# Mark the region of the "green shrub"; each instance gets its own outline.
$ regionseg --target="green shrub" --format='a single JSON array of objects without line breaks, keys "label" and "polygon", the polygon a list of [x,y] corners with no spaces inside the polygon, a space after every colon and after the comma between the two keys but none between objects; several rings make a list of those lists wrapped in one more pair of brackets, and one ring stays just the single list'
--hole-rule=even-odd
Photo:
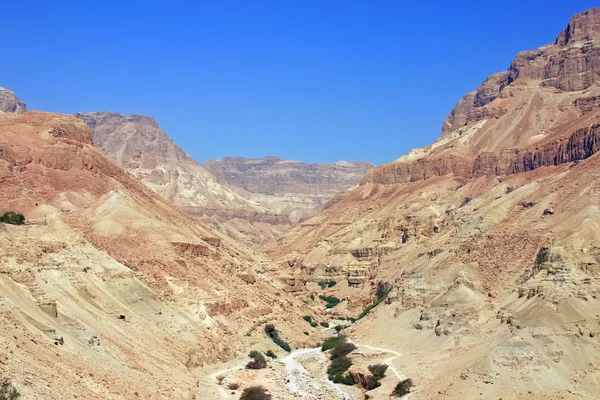
[{"label": "green shrub", "polygon": [[343,328],[343,326],[339,325],[335,326],[334,329],[337,330],[335,331],[339,333]]},{"label": "green shrub", "polygon": [[320,324],[322,327],[329,328],[329,323],[327,322],[320,322]]},{"label": "green shrub", "polygon": [[342,374],[350,368],[352,364],[351,360],[345,355],[340,357],[332,357],[330,365],[327,371],[329,375],[333,376],[334,375]]},{"label": "green shrub", "polygon": [[342,301],[338,298],[334,296],[326,296],[322,295],[318,297],[320,298],[320,299],[326,302],[326,308],[328,308],[329,309],[334,307]]},{"label": "green shrub", "polygon": [[262,354],[257,352],[251,361],[247,363],[246,368],[249,369],[263,369],[267,367],[267,362],[263,355]]},{"label": "green shrub", "polygon": [[337,374],[329,376],[329,379],[333,382],[337,384],[342,384],[350,386],[355,384],[355,383],[353,379],[350,375],[346,375]]},{"label": "green shrub", "polygon": [[372,390],[382,385],[379,380],[383,378],[388,367],[388,365],[384,364],[376,364],[374,365],[370,365],[368,368],[372,375],[367,378],[366,390]]},{"label": "green shrub", "polygon": [[386,364],[377,364],[373,365],[369,365],[368,368],[372,375],[377,378],[379,379],[383,378],[388,367],[388,365]]},{"label": "green shrub", "polygon": [[265,354],[269,357],[274,359],[278,357],[277,356],[272,350],[268,350]]},{"label": "green shrub", "polygon": [[331,354],[332,358],[336,358],[345,356],[350,353],[356,349],[355,345],[349,342],[344,339],[338,341],[333,349]]},{"label": "green shrub", "polygon": [[343,337],[336,337],[327,339],[321,349],[332,346],[331,361],[327,371],[330,380],[331,380],[335,383],[339,383],[353,386],[354,382],[351,376],[345,374],[352,364],[352,363],[347,355],[357,347],[349,342]]},{"label": "green shrub", "polygon": [[21,395],[20,394],[13,386],[9,381],[3,381],[1,382],[0,383],[0,400],[15,400],[19,399]]},{"label": "green shrub", "polygon": [[326,287],[330,288],[335,286],[337,282],[334,280],[322,280],[318,282],[318,285],[323,289]]},{"label": "green shrub", "polygon": [[248,355],[249,358],[253,358],[257,357],[260,353],[258,351],[254,350],[252,350]]},{"label": "green shrub", "polygon": [[394,389],[392,393],[392,395],[393,395],[397,397],[402,397],[407,394],[409,394],[414,386],[411,379],[407,379],[398,383]]},{"label": "green shrub", "polygon": [[312,321],[312,317],[308,315],[306,315],[302,318],[309,323],[313,322]]},{"label": "green shrub", "polygon": [[254,387],[249,387],[244,390],[239,400],[271,400],[272,396],[263,388],[259,386],[252,386]]},{"label": "green shrub", "polygon": [[312,321],[310,324],[312,328],[313,327],[314,328],[318,326],[318,323],[316,321]]},{"label": "green shrub", "polygon": [[12,212],[7,212],[1,215],[0,216],[0,222],[15,225],[23,225],[25,221],[24,215]]},{"label": "green shrub", "polygon": [[304,335],[309,336],[309,332],[308,331],[304,331]]},{"label": "green shrub", "polygon": [[353,321],[359,320],[366,316],[370,311],[386,299],[392,289],[392,287],[386,284],[382,284],[384,285],[379,285],[377,290],[376,297],[377,295],[376,301],[365,309],[358,317],[358,318]]},{"label": "green shrub", "polygon": [[344,338],[342,337],[344,336],[334,336],[327,338],[323,343],[321,347],[321,351],[326,351],[334,348],[338,342],[339,341]]},{"label": "green shrub", "polygon": [[274,343],[281,347],[283,349],[289,352],[291,351],[291,348],[289,344],[282,339],[280,337],[278,332],[273,324],[267,324],[264,329],[266,334],[272,339]]}]

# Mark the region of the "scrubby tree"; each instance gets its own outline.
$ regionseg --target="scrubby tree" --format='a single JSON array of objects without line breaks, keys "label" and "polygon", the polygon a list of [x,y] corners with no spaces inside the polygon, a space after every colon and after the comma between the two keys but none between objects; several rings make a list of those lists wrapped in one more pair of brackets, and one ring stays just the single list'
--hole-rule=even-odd
[{"label": "scrubby tree", "polygon": [[413,383],[411,379],[405,379],[397,384],[392,393],[392,395],[393,395],[397,397],[402,397],[410,393],[413,387],[414,387]]},{"label": "scrubby tree", "polygon": [[239,400],[271,400],[272,396],[261,386],[253,386],[245,389],[244,390]]}]

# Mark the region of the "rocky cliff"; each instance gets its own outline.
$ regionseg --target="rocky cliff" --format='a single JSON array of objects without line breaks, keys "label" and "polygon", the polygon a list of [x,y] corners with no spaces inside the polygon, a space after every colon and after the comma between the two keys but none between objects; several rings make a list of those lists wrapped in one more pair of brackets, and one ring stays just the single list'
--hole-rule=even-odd
[{"label": "rocky cliff", "polygon": [[27,111],[26,105],[11,91],[5,88],[0,87],[0,112],[21,114]]},{"label": "rocky cliff", "polygon": [[204,166],[215,175],[221,182],[244,189],[244,196],[257,201],[267,207],[290,216],[293,221],[310,216],[319,209],[338,192],[345,190],[359,183],[368,169],[372,168],[373,164],[365,162],[350,162],[342,161],[331,164],[308,164],[276,157],[269,157],[257,159],[251,159],[240,157],[228,157],[223,159],[207,161]]},{"label": "rocky cliff", "polygon": [[[599,398],[600,352],[598,310],[600,306],[600,200],[600,85],[597,53],[600,49],[600,8],[575,15],[555,41],[536,50],[519,53],[507,71],[491,75],[476,90],[464,96],[443,123],[442,136],[426,148],[414,150],[392,163],[370,169],[359,186],[336,195],[319,213],[283,235],[269,253],[280,261],[281,281],[301,299],[316,308],[322,305],[321,294],[344,300],[330,312],[343,317],[365,316],[345,333],[358,342],[370,342],[402,354],[401,369],[418,386],[412,398]],[[392,287],[381,302],[381,285]],[[336,281],[335,286],[322,288],[318,283]]]},{"label": "rocky cliff", "polygon": [[[307,337],[299,334],[303,304],[281,291],[281,285],[266,276],[264,272],[275,267],[267,259],[174,208],[119,165],[92,146],[92,133],[83,121],[73,116],[30,111],[23,114],[0,114],[0,213],[12,211],[24,214],[27,222],[23,225],[0,224],[0,360],[3,378],[16,384],[23,398],[71,399],[80,398],[138,398],[153,399],[176,398],[218,398],[220,389],[203,367],[247,353],[250,343],[276,349],[264,333],[263,325],[274,322],[281,335],[295,346],[302,346]],[[148,157],[124,145],[115,155],[122,164],[148,168]],[[151,136],[157,126],[149,119],[143,119],[149,145],[162,146],[160,136]],[[175,156],[185,157],[175,148],[169,148]]]}]

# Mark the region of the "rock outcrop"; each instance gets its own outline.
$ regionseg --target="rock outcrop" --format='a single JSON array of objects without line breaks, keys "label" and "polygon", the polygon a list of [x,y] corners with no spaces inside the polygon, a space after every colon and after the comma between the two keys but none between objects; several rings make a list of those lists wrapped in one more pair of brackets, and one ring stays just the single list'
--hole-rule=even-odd
[{"label": "rock outcrop", "polygon": [[350,162],[342,161],[331,164],[308,164],[276,157],[269,157],[257,159],[251,159],[240,157],[229,157],[221,159],[208,161],[203,165],[222,182],[234,187],[238,187],[244,190],[241,194],[274,211],[288,215],[294,222],[312,215],[337,193],[355,185],[359,183],[368,169],[372,168],[373,164],[365,162]]},{"label": "rock outcrop", "polygon": [[21,114],[27,111],[26,105],[16,96],[14,92],[0,86],[0,112]]}]

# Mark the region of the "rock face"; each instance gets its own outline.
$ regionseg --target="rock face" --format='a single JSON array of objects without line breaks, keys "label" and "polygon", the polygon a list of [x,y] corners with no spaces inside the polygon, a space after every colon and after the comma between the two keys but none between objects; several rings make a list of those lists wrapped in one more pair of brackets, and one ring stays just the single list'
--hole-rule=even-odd
[{"label": "rock face", "polygon": [[[360,315],[368,306],[379,304],[352,329],[352,339],[359,343],[369,342],[402,353],[402,374],[417,384],[414,399],[432,399],[558,397],[600,398],[597,381],[600,359],[600,343],[596,336],[600,303],[600,179],[600,86],[597,54],[600,49],[600,8],[575,15],[554,43],[518,54],[508,71],[490,76],[476,90],[464,96],[444,122],[440,138],[424,149],[415,149],[395,162],[370,169],[359,186],[336,195],[319,213],[285,233],[269,253],[280,262],[281,280],[296,296],[318,308],[319,282],[337,281],[325,294],[345,300],[331,311],[343,317]],[[573,382],[572,377],[593,365],[592,371]],[[381,284],[389,284],[391,289],[381,301]],[[586,349],[573,358],[573,346]]]},{"label": "rock face", "polygon": [[5,88],[0,87],[0,112],[21,114],[27,111],[26,105],[11,91]]},{"label": "rock face", "polygon": [[126,115],[104,112],[74,114],[91,128],[93,142],[95,146],[133,174],[151,189],[176,206],[236,239],[256,244],[271,240],[289,228],[291,223],[287,215],[281,215],[251,200],[247,199],[233,188],[221,183],[205,168],[183,152],[159,126],[153,118],[140,115]]},{"label": "rock face", "polygon": [[319,209],[337,193],[359,183],[368,169],[372,168],[373,164],[365,162],[349,162],[343,161],[332,164],[308,164],[276,157],[269,157],[257,159],[251,159],[240,157],[228,157],[223,159],[207,161],[204,166],[215,175],[220,181],[232,186],[239,187],[246,191],[245,196],[256,201],[278,212],[289,215],[293,221],[309,216]]},{"label": "rock face", "polygon": [[[24,214],[28,224],[16,226],[0,223],[0,350],[3,378],[16,384],[23,398],[138,398],[151,399],[219,398],[219,390],[211,377],[198,371],[197,367],[230,359],[249,350],[250,343],[266,342],[263,325],[275,322],[279,333],[289,341],[304,340],[301,327],[302,303],[289,296],[263,274],[274,267],[270,261],[174,208],[120,166],[92,146],[91,132],[83,121],[73,116],[30,111],[24,114],[0,113],[0,213],[12,211]],[[124,164],[147,168],[147,157],[125,147],[115,157]],[[149,145],[162,146],[153,120],[143,119]]]}]

